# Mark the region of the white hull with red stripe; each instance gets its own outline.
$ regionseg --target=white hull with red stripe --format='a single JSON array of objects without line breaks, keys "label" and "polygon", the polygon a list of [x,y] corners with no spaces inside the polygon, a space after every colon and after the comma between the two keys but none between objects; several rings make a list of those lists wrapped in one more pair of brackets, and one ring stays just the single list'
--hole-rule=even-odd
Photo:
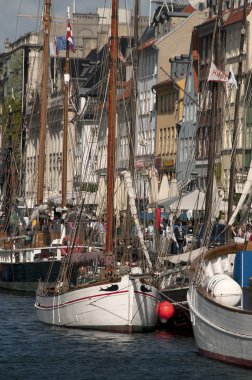
[{"label": "white hull with red stripe", "polygon": [[127,332],[139,332],[153,329],[156,324],[156,314],[157,290],[154,286],[145,284],[138,278],[131,278],[130,275],[123,275],[119,281],[111,282],[102,285],[100,284],[90,286],[90,284],[65,293],[48,295],[45,296],[37,294],[35,306],[38,320],[46,324],[62,326],[74,328],[105,330]]}]

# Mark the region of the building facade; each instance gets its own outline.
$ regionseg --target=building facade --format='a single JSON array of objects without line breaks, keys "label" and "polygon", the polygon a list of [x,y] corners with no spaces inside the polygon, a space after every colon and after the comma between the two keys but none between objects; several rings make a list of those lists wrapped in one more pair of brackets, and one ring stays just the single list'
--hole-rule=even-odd
[{"label": "building facade", "polygon": [[[223,9],[221,33],[221,50],[219,68],[228,75],[232,66],[233,72],[237,77],[238,65],[240,58],[243,63],[241,85],[241,94],[238,119],[239,119],[239,125],[237,131],[237,148],[235,161],[236,171],[236,189],[238,193],[241,192],[242,187],[250,162],[251,153],[250,149],[251,145],[251,103],[250,99],[247,95],[250,91],[251,82],[247,79],[251,68],[251,52],[249,48],[249,42],[251,26],[251,8],[248,6],[245,36],[245,43],[242,55],[240,55],[240,39],[242,28],[242,17],[243,9],[237,5],[231,9]],[[207,186],[207,175],[209,139],[209,130],[211,122],[211,112],[213,108],[211,82],[207,82],[211,59],[211,49],[215,20],[215,16],[209,18],[206,22],[196,28],[196,32],[198,37],[198,45],[199,69],[198,73],[199,83],[198,94],[200,107],[198,112],[197,119],[198,128],[196,138],[196,160],[195,169],[198,174],[198,186],[205,190]],[[235,111],[236,93],[236,87],[225,84],[221,89],[221,95],[217,103],[217,132],[218,138],[216,142],[215,173],[217,184],[224,192],[226,198],[228,198],[229,188],[230,159],[233,146],[233,135]],[[214,52],[214,62],[216,59],[217,49]]]}]

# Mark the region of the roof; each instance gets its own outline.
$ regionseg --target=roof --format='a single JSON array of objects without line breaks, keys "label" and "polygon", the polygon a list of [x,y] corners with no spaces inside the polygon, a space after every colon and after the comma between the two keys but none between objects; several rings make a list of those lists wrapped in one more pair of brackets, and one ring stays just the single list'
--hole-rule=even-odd
[{"label": "roof", "polygon": [[[226,26],[231,25],[240,21],[242,21],[243,15],[243,7],[239,8],[226,10],[222,13],[223,23],[224,28]],[[199,28],[204,25],[212,23],[216,21],[217,15],[213,15],[215,16],[210,17],[204,22],[200,25],[197,26],[197,28]],[[250,13],[252,8],[251,7],[247,7],[247,17]]]},{"label": "roof", "polygon": [[169,79],[164,81],[163,81],[156,84],[151,88],[155,89],[165,87],[173,85],[175,81],[171,79]]},{"label": "roof", "polygon": [[188,5],[183,9],[183,13],[192,13],[196,11],[196,9],[190,4]]},{"label": "roof", "polygon": [[155,28],[152,26],[147,26],[140,38],[139,40],[139,44],[140,46],[151,39],[155,37]]},{"label": "roof", "polygon": [[152,38],[148,40],[144,43],[138,47],[138,51],[144,50],[145,49],[149,47],[154,45],[157,40],[157,38]]},{"label": "roof", "polygon": [[[239,8],[241,9],[235,10],[230,11],[230,12],[227,18],[224,16],[223,15],[224,25],[225,26],[241,21],[243,17],[243,8]],[[249,15],[251,11],[251,7],[247,8],[247,16]]]}]

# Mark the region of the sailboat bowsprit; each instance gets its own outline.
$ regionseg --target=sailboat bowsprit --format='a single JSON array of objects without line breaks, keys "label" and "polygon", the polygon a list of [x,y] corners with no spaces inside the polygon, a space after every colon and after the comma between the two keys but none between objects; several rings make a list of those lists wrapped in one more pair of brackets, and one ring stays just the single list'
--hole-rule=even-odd
[{"label": "sailboat bowsprit", "polygon": [[[130,172],[121,173],[125,176],[129,198],[129,208],[137,228],[139,241],[143,252],[143,258],[135,263],[125,259],[122,264],[116,260],[114,207],[115,157],[116,104],[117,61],[118,57],[118,0],[112,0],[111,25],[110,60],[109,83],[109,114],[107,158],[107,199],[106,222],[106,247],[102,262],[93,260],[93,265],[80,267],[78,272],[72,263],[74,247],[79,230],[81,217],[84,207],[84,201],[82,202],[76,222],[72,244],[62,262],[57,281],[53,284],[40,282],[37,290],[35,307],[38,320],[48,324],[70,327],[126,332],[140,332],[154,329],[157,317],[156,308],[158,291],[155,286],[155,280],[151,262],[144,244],[143,235],[135,211],[134,194]],[[147,273],[148,277],[143,276],[143,272]]]}]

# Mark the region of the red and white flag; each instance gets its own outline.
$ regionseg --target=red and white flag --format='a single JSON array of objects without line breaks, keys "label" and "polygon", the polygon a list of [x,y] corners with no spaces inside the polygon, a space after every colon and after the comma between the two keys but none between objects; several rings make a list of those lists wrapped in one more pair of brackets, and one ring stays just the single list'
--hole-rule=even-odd
[{"label": "red and white flag", "polygon": [[211,63],[211,65],[208,78],[208,83],[209,81],[220,82],[228,82],[229,78],[228,75],[227,75],[217,68],[214,63]]},{"label": "red and white flag", "polygon": [[75,54],[75,48],[73,39],[71,26],[69,17],[67,21],[66,37],[66,41],[68,41],[71,49],[73,53],[74,52]]},{"label": "red and white flag", "polygon": [[229,77],[228,81],[228,85],[229,83],[232,87],[234,86],[237,90],[238,86],[233,70],[232,71],[232,67],[230,64],[230,69],[228,79]]}]

